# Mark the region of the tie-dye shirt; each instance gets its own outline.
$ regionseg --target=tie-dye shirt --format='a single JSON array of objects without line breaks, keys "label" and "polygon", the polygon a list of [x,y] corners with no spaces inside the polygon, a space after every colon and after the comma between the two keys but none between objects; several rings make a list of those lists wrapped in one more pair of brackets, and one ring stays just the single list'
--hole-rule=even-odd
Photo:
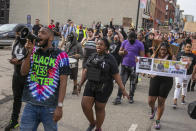
[{"label": "tie-dye shirt", "polygon": [[34,50],[31,56],[30,69],[29,73],[27,77],[27,82],[23,92],[23,101],[36,105],[53,107],[57,106],[60,82],[60,75],[69,75],[70,73],[69,62],[67,54],[58,49],[53,48],[45,52],[38,48],[34,48]]}]

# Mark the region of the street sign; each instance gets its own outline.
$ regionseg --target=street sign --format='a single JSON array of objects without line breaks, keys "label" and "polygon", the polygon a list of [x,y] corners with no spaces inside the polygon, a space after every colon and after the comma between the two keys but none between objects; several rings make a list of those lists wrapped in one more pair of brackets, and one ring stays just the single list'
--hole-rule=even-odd
[{"label": "street sign", "polygon": [[27,15],[27,24],[31,24],[31,15]]}]

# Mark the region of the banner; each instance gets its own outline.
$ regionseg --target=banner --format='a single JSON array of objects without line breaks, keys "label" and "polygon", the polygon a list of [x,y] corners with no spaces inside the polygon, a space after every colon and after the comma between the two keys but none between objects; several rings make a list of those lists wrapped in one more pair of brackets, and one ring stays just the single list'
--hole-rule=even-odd
[{"label": "banner", "polygon": [[145,9],[146,7],[147,0],[140,0],[140,8]]},{"label": "banner", "polygon": [[169,60],[157,59],[153,58],[137,57],[138,61],[136,64],[136,72],[138,73],[142,73],[154,75],[160,76],[175,77],[186,77],[187,70],[186,67],[187,62],[175,61]]}]

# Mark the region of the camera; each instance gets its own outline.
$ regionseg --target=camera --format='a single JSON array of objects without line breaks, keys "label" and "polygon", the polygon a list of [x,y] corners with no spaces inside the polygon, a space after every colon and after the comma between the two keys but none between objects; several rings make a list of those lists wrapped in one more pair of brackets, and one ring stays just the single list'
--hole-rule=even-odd
[{"label": "camera", "polygon": [[34,40],[37,42],[41,41],[41,39],[35,35],[31,33],[27,27],[26,27],[22,29],[20,38],[23,39],[28,39],[33,43]]}]

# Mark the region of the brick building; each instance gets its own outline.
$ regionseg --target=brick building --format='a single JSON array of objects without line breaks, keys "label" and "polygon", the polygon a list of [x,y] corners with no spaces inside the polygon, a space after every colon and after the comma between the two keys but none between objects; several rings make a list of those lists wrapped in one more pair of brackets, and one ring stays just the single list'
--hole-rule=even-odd
[{"label": "brick building", "polygon": [[168,26],[170,26],[171,29],[173,29],[174,20],[175,18],[176,4],[176,0],[167,0],[166,3],[166,8],[165,21]]},{"label": "brick building", "polygon": [[165,20],[166,8],[166,2],[167,4],[166,0],[156,0],[156,3],[154,15],[154,19],[153,24],[154,22],[154,28],[157,29],[158,29],[159,26],[164,24]]}]

